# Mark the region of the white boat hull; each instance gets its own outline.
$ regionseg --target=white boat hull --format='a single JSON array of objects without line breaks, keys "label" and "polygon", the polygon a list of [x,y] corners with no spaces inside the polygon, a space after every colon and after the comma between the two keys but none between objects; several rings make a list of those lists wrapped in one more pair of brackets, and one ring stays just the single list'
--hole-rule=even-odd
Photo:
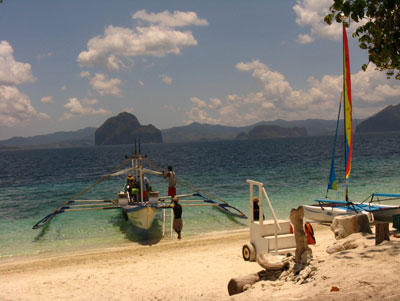
[{"label": "white boat hull", "polygon": [[336,216],[348,215],[365,214],[369,215],[369,221],[374,220],[374,216],[371,216],[371,214],[365,211],[360,211],[356,212],[345,207],[322,207],[317,204],[315,205],[303,205],[304,211],[304,217],[311,220],[322,222],[326,222],[331,223]]},{"label": "white boat hull", "polygon": [[355,211],[348,207],[336,206],[321,206],[317,204],[313,205],[304,205],[304,217],[311,220],[323,222],[332,222],[335,217],[341,215],[367,214],[371,223],[375,220],[378,221],[393,222],[393,215],[400,214],[400,207],[395,205],[385,205],[375,204],[370,207],[366,204],[362,204],[354,203],[355,206],[363,206],[364,210],[359,211],[355,212]]},{"label": "white boat hull", "polygon": [[156,212],[157,212],[157,208],[150,205],[127,205],[122,207],[122,208],[126,214],[130,222],[135,226],[141,229],[148,230],[151,226],[154,220]]}]

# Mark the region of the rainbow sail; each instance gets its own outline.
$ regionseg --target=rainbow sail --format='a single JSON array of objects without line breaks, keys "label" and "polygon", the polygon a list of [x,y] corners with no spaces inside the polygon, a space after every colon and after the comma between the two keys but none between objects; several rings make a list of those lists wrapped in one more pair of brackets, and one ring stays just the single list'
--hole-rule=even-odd
[{"label": "rainbow sail", "polygon": [[347,199],[347,194],[348,182],[350,174],[351,169],[352,147],[352,111],[351,88],[351,84],[350,65],[348,43],[346,29],[343,23],[343,56],[344,60],[343,65],[343,76],[344,106],[344,115],[345,137],[345,151],[346,167],[345,171],[346,193],[346,201]]}]

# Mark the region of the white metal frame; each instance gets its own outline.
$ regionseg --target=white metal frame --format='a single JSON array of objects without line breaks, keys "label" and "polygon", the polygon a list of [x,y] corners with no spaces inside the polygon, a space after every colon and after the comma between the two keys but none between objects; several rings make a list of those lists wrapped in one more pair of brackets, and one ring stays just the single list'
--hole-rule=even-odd
[{"label": "white metal frame", "polygon": [[[251,242],[255,245],[259,244],[257,242],[263,237],[257,237],[260,236],[260,230],[264,224],[264,217],[263,202],[264,196],[272,215],[274,220],[275,236],[275,252],[278,253],[278,230],[281,230],[279,223],[274,210],[268,196],[263,183],[247,179],[246,182],[250,184],[250,200],[249,198],[250,206],[250,234]],[[253,203],[254,195],[254,185],[258,186],[259,193],[258,194],[260,212],[259,215],[259,220],[257,226],[254,220],[254,213],[253,215],[254,209]],[[256,227],[260,228],[257,231],[251,230]]]}]

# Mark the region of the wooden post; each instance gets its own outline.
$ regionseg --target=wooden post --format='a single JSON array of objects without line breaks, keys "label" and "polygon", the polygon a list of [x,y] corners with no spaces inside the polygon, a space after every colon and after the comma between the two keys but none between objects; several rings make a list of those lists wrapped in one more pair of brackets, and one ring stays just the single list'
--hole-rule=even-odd
[{"label": "wooden post", "polygon": [[389,223],[387,222],[378,222],[375,227],[375,245],[377,245],[384,241],[385,240],[390,241],[389,234]]}]

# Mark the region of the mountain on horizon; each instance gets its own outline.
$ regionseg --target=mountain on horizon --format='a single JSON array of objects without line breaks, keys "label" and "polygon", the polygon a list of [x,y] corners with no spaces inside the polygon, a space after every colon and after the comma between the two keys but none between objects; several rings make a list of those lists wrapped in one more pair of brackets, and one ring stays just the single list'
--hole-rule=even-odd
[{"label": "mountain on horizon", "polygon": [[360,123],[356,130],[357,133],[382,132],[391,132],[400,131],[400,104],[398,105],[392,105],[388,106],[379,112]]},{"label": "mountain on horizon", "polygon": [[75,131],[60,131],[49,134],[38,135],[27,137],[15,137],[8,139],[0,141],[0,147],[5,149],[10,147],[15,148],[43,147],[60,147],[81,146],[94,145],[94,135],[96,128],[92,127],[88,127]]},{"label": "mountain on horizon", "polygon": [[172,128],[161,130],[163,136],[164,142],[178,142],[201,141],[223,140],[234,139],[242,139],[247,136],[252,129],[258,126],[276,126],[284,128],[305,128],[308,136],[315,136],[332,135],[335,133],[336,125],[336,120],[309,119],[305,120],[287,121],[280,119],[272,121],[261,121],[248,126],[238,127],[232,126],[214,125],[195,122],[185,126],[172,127]]}]

